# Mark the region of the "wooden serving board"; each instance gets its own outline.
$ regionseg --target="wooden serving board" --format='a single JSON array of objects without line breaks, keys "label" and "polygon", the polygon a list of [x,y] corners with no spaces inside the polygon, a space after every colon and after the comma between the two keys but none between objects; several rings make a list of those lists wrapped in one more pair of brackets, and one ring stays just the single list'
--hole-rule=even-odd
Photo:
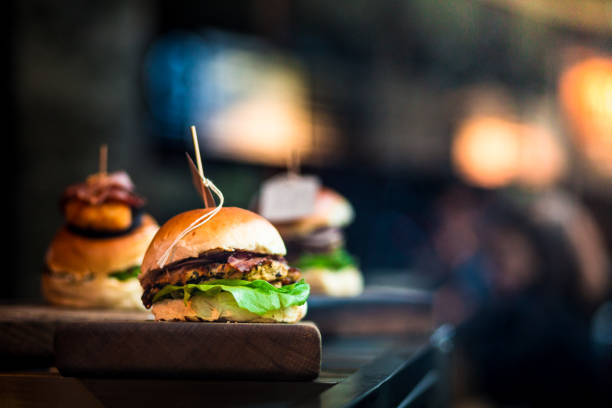
[{"label": "wooden serving board", "polygon": [[321,362],[321,335],[316,326],[307,322],[295,324],[177,322],[79,322],[59,325],[55,334],[55,347],[56,365],[63,376],[106,377],[160,377],[271,380],[312,380],[318,376]]},{"label": "wooden serving board", "polygon": [[0,368],[5,369],[38,368],[52,366],[54,361],[54,348],[53,341],[56,328],[59,324],[70,322],[101,321],[143,321],[153,319],[149,312],[139,311],[105,310],[82,310],[43,305],[0,305]]}]

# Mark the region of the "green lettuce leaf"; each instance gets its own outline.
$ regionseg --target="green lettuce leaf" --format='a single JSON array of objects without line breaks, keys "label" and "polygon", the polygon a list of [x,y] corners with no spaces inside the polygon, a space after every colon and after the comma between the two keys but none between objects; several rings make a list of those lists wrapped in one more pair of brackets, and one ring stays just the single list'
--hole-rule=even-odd
[{"label": "green lettuce leaf", "polygon": [[195,292],[203,293],[209,296],[214,296],[222,291],[229,292],[234,298],[239,307],[261,316],[267,312],[281,309],[296,305],[301,305],[305,303],[310,293],[310,287],[304,280],[278,288],[263,280],[248,281],[240,280],[213,280],[198,284],[187,284],[183,286],[168,285],[161,289],[153,298],[153,302],[167,297],[178,298],[183,297],[186,303]]},{"label": "green lettuce leaf", "polygon": [[120,281],[125,281],[130,279],[137,278],[138,274],[139,274],[141,269],[140,266],[135,266],[130,268],[107,275],[112,278],[118,279]]},{"label": "green lettuce leaf", "polygon": [[309,253],[304,254],[295,262],[295,266],[301,269],[320,268],[324,268],[332,270],[339,270],[349,266],[356,266],[357,264],[356,260],[348,252],[341,248],[339,248],[330,253],[315,254]]}]

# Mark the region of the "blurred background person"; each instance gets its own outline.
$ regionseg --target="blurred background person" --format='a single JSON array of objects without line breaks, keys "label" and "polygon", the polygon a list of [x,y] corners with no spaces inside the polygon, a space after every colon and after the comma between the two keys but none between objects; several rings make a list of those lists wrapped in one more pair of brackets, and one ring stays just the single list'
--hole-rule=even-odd
[{"label": "blurred background person", "polygon": [[[459,406],[491,405],[547,406],[551,404],[588,404],[592,406],[606,406],[611,402],[609,369],[610,343],[598,345],[594,333],[596,323],[600,326],[598,330],[610,330],[611,320],[604,324],[601,310],[610,298],[610,276],[609,261],[599,228],[588,211],[574,199],[561,191],[550,191],[519,203],[504,197],[475,198],[473,193],[454,190],[441,203],[440,224],[433,236],[442,259],[454,261],[448,263],[448,274],[435,297],[435,310],[437,321],[458,323],[454,350],[451,354],[449,374],[450,400]],[[604,354],[597,352],[597,347],[606,346]],[[444,206],[453,202],[451,212]]]},{"label": "blurred background person", "polygon": [[526,202],[521,204],[503,197],[478,198],[466,191],[453,190],[440,201],[438,226],[433,235],[433,242],[446,269],[445,282],[435,296],[438,321],[460,322],[487,302],[531,293],[563,303],[588,317],[610,296],[611,277],[608,257],[599,228],[586,208],[566,194],[558,191],[552,191],[533,197],[525,197]]}]

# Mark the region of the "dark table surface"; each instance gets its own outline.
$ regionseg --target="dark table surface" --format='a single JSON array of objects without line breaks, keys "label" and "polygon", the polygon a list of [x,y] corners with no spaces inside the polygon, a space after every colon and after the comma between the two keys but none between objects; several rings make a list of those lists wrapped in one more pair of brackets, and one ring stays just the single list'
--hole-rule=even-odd
[{"label": "dark table surface", "polygon": [[330,407],[347,406],[355,403],[372,391],[423,350],[428,338],[424,335],[402,336],[335,338],[325,340],[323,344],[322,369],[319,377],[313,381],[300,382],[290,381],[286,382],[193,380],[83,378],[63,377],[53,368],[37,370],[0,372],[0,406],[42,406],[46,407],[65,406],[109,406],[124,407],[145,406],[149,407],[190,406],[197,404],[205,406],[247,406],[251,407],[320,406]]},{"label": "dark table surface", "polygon": [[425,292],[370,288],[361,298],[351,299],[311,298],[308,317],[319,326],[323,337],[321,373],[314,381],[238,381],[201,379],[87,378],[63,377],[54,367],[26,370],[0,371],[0,407],[9,406],[58,407],[62,406],[160,407],[179,406],[285,407],[294,406],[309,407],[378,406],[404,406],[413,396],[415,390],[427,389],[432,379],[432,366],[428,344],[432,330],[430,296]]}]

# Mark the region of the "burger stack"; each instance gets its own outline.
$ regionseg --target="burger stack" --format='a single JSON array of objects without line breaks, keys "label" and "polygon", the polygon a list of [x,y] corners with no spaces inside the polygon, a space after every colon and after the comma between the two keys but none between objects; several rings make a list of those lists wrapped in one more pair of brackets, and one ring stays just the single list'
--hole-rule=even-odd
[{"label": "burger stack", "polygon": [[331,188],[321,187],[316,194],[313,210],[309,215],[290,222],[275,223],[288,248],[288,258],[294,265],[300,269],[306,282],[310,284],[312,293],[317,294],[342,297],[359,295],[363,290],[363,279],[355,260],[344,248],[345,243],[343,229],[353,220],[354,212],[349,201]]},{"label": "burger stack", "polygon": [[66,222],[55,235],[46,253],[44,272],[42,278],[42,292],[47,301],[56,305],[80,308],[105,308],[142,309],[141,296],[142,291],[137,279],[144,253],[158,229],[156,221],[149,215],[143,212],[144,199],[134,193],[134,186],[126,172],[100,173],[89,176],[85,182],[72,185],[67,188],[61,198],[60,207]]},{"label": "burger stack", "polygon": [[[287,323],[294,323],[302,319],[306,313],[310,286],[302,280],[298,270],[289,266],[284,257],[286,250],[282,238],[272,224],[260,215],[244,209],[232,207],[223,207],[207,221],[184,236],[185,231],[208,215],[214,208],[192,210],[177,215],[164,224],[154,238],[144,257],[140,279],[144,291],[142,298],[144,305],[152,310],[156,320],[175,321],[215,321]],[[172,253],[166,261],[166,253]]]}]

